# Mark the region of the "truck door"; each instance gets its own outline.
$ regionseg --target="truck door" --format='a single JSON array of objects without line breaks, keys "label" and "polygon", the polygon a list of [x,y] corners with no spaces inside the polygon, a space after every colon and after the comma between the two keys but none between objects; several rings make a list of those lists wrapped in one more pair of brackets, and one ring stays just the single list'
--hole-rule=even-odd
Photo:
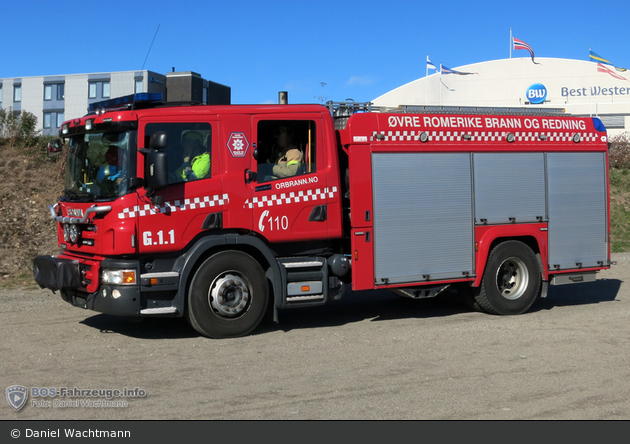
[{"label": "truck door", "polygon": [[165,149],[169,171],[169,186],[156,192],[151,196],[141,196],[138,205],[129,212],[128,216],[138,217],[139,254],[146,254],[181,250],[197,235],[212,223],[220,223],[223,209],[230,199],[223,191],[221,180],[218,176],[219,166],[215,155],[217,140],[216,121],[209,120],[205,115],[205,121],[167,119],[146,121],[141,120],[139,137],[144,137],[144,146],[148,146],[150,137],[158,131],[167,132],[167,145]]},{"label": "truck door", "polygon": [[339,190],[335,187],[329,187],[322,147],[321,114],[300,114],[298,118],[287,118],[287,114],[254,116],[252,122],[252,133],[256,145],[252,153],[251,170],[256,173],[256,180],[251,182],[251,199],[245,203],[252,211],[254,229],[272,242],[304,241],[328,238],[328,203],[333,199],[339,199]]}]

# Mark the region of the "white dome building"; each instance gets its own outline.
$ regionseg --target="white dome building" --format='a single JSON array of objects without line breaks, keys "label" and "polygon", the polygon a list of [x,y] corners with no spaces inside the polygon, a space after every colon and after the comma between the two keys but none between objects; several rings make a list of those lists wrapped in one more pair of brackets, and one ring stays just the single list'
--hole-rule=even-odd
[{"label": "white dome building", "polygon": [[599,117],[611,135],[630,130],[630,71],[617,71],[614,67],[589,61],[537,57],[534,64],[530,56],[483,62],[454,68],[457,72],[470,74],[446,74],[447,69],[443,69],[441,74],[430,69],[429,75],[399,87],[373,100],[372,105],[383,108],[396,108],[402,105],[418,107],[443,107],[447,109],[459,107],[483,107],[520,109],[525,108],[563,109],[566,113],[574,115]]}]

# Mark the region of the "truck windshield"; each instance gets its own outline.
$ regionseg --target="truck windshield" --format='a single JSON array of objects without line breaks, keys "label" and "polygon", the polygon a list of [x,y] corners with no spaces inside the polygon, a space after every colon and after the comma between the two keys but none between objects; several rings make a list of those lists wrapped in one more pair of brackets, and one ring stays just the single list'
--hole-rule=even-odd
[{"label": "truck windshield", "polygon": [[128,193],[128,179],[131,173],[135,175],[134,169],[130,165],[135,164],[136,131],[90,133],[75,135],[70,137],[64,187],[64,200],[84,201],[101,200],[110,200]]}]

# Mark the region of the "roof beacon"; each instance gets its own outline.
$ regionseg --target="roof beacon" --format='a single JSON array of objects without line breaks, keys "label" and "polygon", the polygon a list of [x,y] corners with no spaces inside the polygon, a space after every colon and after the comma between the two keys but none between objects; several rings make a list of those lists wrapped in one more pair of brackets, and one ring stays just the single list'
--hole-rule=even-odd
[{"label": "roof beacon", "polygon": [[89,104],[88,109],[88,113],[98,113],[99,111],[108,110],[128,108],[146,107],[157,104],[163,101],[163,97],[162,93],[138,93],[102,101]]}]

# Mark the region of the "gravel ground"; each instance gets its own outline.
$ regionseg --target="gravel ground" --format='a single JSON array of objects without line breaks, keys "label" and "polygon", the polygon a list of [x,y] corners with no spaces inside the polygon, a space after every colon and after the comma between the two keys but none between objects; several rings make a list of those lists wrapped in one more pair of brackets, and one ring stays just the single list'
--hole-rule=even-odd
[{"label": "gravel ground", "polygon": [[48,290],[0,290],[1,344],[0,379],[4,388],[18,384],[28,388],[140,389],[146,396],[113,398],[109,401],[125,401],[126,405],[60,405],[62,401],[106,401],[100,397],[34,397],[31,392],[26,405],[17,412],[5,400],[0,412],[5,420],[147,420],[220,419],[227,420],[397,419],[468,420],[630,420],[630,303],[630,254],[613,254],[616,265],[598,275],[597,282],[551,287],[547,298],[538,300],[526,314],[507,318],[469,311],[453,297],[414,301],[402,299],[389,292],[348,293],[341,301],[324,307],[305,308],[282,312],[280,325],[266,323],[248,337],[217,341],[200,337],[182,319],[149,319],[138,323],[73,307]]}]

